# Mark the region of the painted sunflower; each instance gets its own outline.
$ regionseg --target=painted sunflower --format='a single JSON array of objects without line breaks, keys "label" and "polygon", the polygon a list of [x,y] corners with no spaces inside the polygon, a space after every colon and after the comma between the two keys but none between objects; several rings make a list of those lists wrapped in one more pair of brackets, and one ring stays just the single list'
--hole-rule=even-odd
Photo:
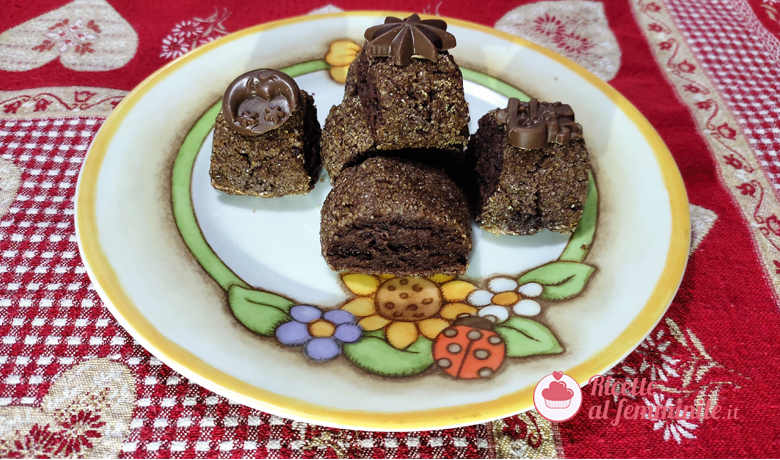
[{"label": "painted sunflower", "polygon": [[396,277],[392,275],[383,275],[377,276],[347,273],[341,277],[343,283],[356,297],[346,302],[341,308],[361,319],[357,322],[366,331],[384,330],[388,342],[397,349],[403,349],[414,343],[420,334],[432,340],[455,319],[462,314],[472,315],[477,312],[477,308],[462,302],[476,288],[473,284],[460,280],[454,280],[452,276],[436,275],[426,278]]}]

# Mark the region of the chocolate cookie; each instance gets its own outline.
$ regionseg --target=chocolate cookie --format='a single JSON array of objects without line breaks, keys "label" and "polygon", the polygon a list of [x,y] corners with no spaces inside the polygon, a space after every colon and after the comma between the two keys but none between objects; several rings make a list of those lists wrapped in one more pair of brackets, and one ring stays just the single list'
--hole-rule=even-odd
[{"label": "chocolate cookie", "polygon": [[346,98],[342,103],[331,108],[322,132],[321,151],[322,162],[332,181],[336,180],[344,169],[356,165],[369,158],[376,156],[388,156],[409,159],[445,170],[456,182],[460,183],[464,174],[465,154],[463,146],[459,144],[437,148],[410,148],[398,150],[379,150],[372,135],[359,98]]},{"label": "chocolate cookie", "polygon": [[316,182],[320,166],[319,148],[321,131],[313,98],[304,91],[300,90],[294,80],[282,72],[270,69],[259,69],[239,76],[228,88],[223,98],[222,109],[216,119],[211,160],[210,175],[213,187],[228,194],[270,197],[308,193]]},{"label": "chocolate cookie", "polygon": [[[323,257],[333,270],[360,273],[389,273],[399,276],[426,276],[436,274],[464,274],[468,265],[468,255],[471,249],[471,231],[467,206],[463,193],[445,173],[435,168],[395,158],[373,157],[359,165],[344,170],[322,206],[320,235]],[[426,311],[425,297],[415,304],[422,311]]]},{"label": "chocolate cookie", "polygon": [[459,68],[447,50],[455,46],[455,38],[446,31],[446,22],[439,20],[420,20],[419,16],[413,15],[405,19],[387,17],[385,24],[369,28],[365,34],[367,41],[348,71],[345,99],[356,95],[360,99],[369,129],[378,150],[397,150],[411,148],[444,148],[467,144],[469,115],[463,88],[463,78]]},{"label": "chocolate cookie", "polygon": [[579,124],[574,123],[574,114],[569,106],[558,103],[541,103],[535,100],[524,104],[513,97],[507,109],[490,111],[479,120],[479,129],[471,138],[467,154],[471,163],[475,165],[478,184],[477,221],[483,229],[500,234],[530,235],[546,228],[556,232],[567,233],[574,231],[582,214],[583,205],[587,194],[588,173],[590,168],[589,157]]}]

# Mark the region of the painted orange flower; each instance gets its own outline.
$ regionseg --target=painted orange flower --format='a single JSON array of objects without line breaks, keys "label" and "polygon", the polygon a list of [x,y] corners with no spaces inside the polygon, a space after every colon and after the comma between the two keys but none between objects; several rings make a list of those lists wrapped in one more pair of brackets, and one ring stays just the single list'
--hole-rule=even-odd
[{"label": "painted orange flower", "polygon": [[340,83],[345,83],[349,66],[355,59],[361,48],[357,43],[349,40],[339,40],[331,43],[329,51],[325,57],[326,62],[331,65],[330,74],[333,79]]},{"label": "painted orange flower", "polygon": [[356,297],[346,302],[341,308],[360,318],[359,323],[365,331],[384,330],[388,342],[397,349],[403,349],[414,343],[422,335],[432,340],[455,319],[459,316],[465,314],[471,315],[477,313],[477,308],[462,302],[476,287],[467,281],[454,280],[452,276],[438,275],[425,278],[397,277],[390,275],[377,276],[349,273],[342,276],[343,283]]}]

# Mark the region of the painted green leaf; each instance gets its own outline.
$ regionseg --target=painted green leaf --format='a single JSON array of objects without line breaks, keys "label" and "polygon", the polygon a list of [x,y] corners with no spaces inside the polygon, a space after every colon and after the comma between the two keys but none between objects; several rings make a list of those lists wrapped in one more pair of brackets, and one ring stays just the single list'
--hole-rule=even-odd
[{"label": "painted green leaf", "polygon": [[363,337],[373,337],[380,338],[384,340],[385,339],[385,335],[383,329],[378,329],[380,330],[372,331],[363,331]]},{"label": "painted green leaf", "polygon": [[272,336],[279,325],[290,320],[289,312],[293,302],[280,296],[266,292],[246,289],[237,285],[232,285],[228,291],[228,298],[230,307],[237,319],[245,326],[254,332],[264,336]]},{"label": "painted green leaf", "polygon": [[588,191],[584,205],[583,212],[576,229],[559,260],[564,261],[582,262],[590,249],[593,239],[597,222],[598,202],[598,194],[595,182],[592,173],[589,173]]},{"label": "painted green leaf", "polygon": [[562,300],[575,296],[581,292],[595,268],[582,263],[562,261],[557,261],[541,266],[526,273],[517,280],[519,284],[534,282],[541,284],[544,288],[541,298],[547,300]]},{"label": "painted green leaf", "polygon": [[506,356],[513,357],[518,357],[561,353],[563,349],[553,334],[548,328],[541,324],[526,318],[518,317],[514,317],[499,325],[496,326],[495,331],[504,339],[506,346]]},{"label": "painted green leaf", "polygon": [[357,343],[344,345],[345,356],[357,366],[368,372],[380,375],[394,377],[409,376],[421,373],[433,364],[432,347],[432,340],[420,336],[417,341],[405,349],[399,350],[391,346],[384,338],[367,335]]}]

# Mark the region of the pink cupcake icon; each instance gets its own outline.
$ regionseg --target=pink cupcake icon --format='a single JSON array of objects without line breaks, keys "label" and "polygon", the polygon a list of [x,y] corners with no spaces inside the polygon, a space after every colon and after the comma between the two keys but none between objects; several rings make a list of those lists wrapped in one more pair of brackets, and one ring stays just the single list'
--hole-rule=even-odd
[{"label": "pink cupcake icon", "polygon": [[561,381],[554,381],[550,383],[549,387],[542,391],[542,397],[544,398],[545,404],[548,408],[555,409],[563,409],[568,408],[574,395],[573,391],[567,387],[566,383]]}]

